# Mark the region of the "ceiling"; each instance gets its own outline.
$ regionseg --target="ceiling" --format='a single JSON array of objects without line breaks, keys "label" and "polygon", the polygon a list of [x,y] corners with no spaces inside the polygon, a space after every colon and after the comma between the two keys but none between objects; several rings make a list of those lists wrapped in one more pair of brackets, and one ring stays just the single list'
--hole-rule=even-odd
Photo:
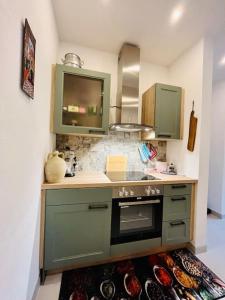
[{"label": "ceiling", "polygon": [[[221,27],[225,28],[225,0],[62,0],[52,0],[55,12],[59,35],[62,41],[74,43],[85,46],[118,54],[120,47],[124,41],[136,44],[141,47],[141,55],[144,60],[161,65],[168,66],[180,55],[206,34],[216,33]],[[183,9],[183,15],[176,24],[171,24],[170,19],[172,11],[178,6],[176,5],[181,5]]]}]

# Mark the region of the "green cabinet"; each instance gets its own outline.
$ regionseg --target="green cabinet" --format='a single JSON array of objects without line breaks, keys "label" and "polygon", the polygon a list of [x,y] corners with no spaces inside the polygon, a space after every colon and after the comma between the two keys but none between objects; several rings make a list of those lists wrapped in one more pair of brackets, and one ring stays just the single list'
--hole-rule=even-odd
[{"label": "green cabinet", "polygon": [[110,89],[110,74],[98,72],[80,68],[77,68],[56,64],[56,87],[54,121],[54,132],[61,134],[107,134],[108,130],[109,122]]},{"label": "green cabinet", "polygon": [[162,245],[169,245],[183,243],[190,241],[190,225],[191,203],[191,193],[192,189],[191,184],[178,184],[174,185],[165,185],[164,188],[163,214],[162,237]]},{"label": "green cabinet", "polygon": [[173,221],[163,222],[162,231],[163,231],[162,240],[162,245],[168,245],[184,243],[189,241],[190,239],[190,221],[186,219],[181,219],[183,220],[177,220]]},{"label": "green cabinet", "polygon": [[[110,256],[110,239],[111,217],[111,205],[112,193],[110,189],[75,189],[73,190],[51,190],[47,191],[46,202],[45,225],[45,240],[44,263],[44,269],[47,270],[62,268],[78,263],[90,263]],[[55,195],[60,192],[58,197]]]},{"label": "green cabinet", "polygon": [[[155,131],[155,138],[162,139],[182,139],[182,89],[179,87],[157,83],[154,85],[143,94],[142,101],[142,123],[153,127]],[[147,140],[149,133],[143,133],[142,138]]]}]

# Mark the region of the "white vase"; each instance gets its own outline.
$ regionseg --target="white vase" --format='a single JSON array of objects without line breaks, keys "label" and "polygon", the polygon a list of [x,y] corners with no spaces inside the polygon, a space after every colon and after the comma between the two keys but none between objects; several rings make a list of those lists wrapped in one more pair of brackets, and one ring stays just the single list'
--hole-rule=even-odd
[{"label": "white vase", "polygon": [[57,151],[56,151],[52,153],[49,153],[47,161],[45,165],[45,173],[47,182],[52,183],[56,183],[61,182],[64,178],[66,170],[66,161],[58,156],[62,154]]}]

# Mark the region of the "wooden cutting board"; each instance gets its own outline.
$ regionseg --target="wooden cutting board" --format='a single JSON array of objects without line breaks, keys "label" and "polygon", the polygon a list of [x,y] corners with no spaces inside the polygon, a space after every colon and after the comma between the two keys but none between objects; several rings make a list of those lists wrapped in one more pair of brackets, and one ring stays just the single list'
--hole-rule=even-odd
[{"label": "wooden cutting board", "polygon": [[127,171],[127,157],[125,156],[119,155],[115,156],[109,155],[108,157],[107,155],[106,168],[106,172],[123,172]]},{"label": "wooden cutting board", "polygon": [[198,120],[194,115],[194,110],[192,110],[190,117],[189,134],[187,149],[192,152],[194,151],[195,141],[196,137],[197,125]]}]

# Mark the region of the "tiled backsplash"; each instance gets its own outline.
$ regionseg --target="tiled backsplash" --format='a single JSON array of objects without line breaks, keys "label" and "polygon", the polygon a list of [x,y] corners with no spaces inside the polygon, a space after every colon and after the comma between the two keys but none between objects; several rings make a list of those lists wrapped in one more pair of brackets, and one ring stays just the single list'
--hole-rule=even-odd
[{"label": "tiled backsplash", "polygon": [[[77,170],[82,171],[80,170],[91,171],[93,170],[98,171],[105,171],[106,161],[107,155],[126,155],[128,158],[128,170],[132,171],[137,170],[143,171],[147,167],[151,167],[153,163],[144,164],[141,160],[140,155],[138,150],[138,146],[142,143],[140,139],[138,134],[133,134],[113,133],[103,138],[98,138],[78,136],[61,135],[57,135],[56,140],[56,146],[57,150],[62,151],[68,146],[72,150],[74,151],[78,161]],[[151,141],[152,145],[157,148],[158,153],[157,160],[166,161],[166,142],[162,141]]]}]

